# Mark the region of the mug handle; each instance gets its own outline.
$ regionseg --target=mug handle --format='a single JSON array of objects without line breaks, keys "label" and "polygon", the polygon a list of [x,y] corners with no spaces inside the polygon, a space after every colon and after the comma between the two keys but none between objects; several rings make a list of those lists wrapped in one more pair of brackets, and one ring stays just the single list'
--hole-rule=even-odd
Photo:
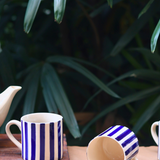
[{"label": "mug handle", "polygon": [[15,138],[11,132],[10,130],[10,126],[13,125],[17,125],[21,132],[21,122],[16,120],[12,120],[8,122],[6,126],[6,132],[11,141],[21,150],[22,150],[22,144],[17,140]]},{"label": "mug handle", "polygon": [[151,127],[151,134],[156,144],[158,145],[158,136],[156,132],[156,128],[159,124],[158,120],[157,122],[154,122]]}]

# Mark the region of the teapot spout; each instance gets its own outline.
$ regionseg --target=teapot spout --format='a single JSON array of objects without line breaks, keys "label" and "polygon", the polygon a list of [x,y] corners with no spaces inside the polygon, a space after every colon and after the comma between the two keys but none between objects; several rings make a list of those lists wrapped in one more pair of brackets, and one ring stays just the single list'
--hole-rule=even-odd
[{"label": "teapot spout", "polygon": [[2,125],[7,115],[11,105],[11,103],[15,95],[22,87],[20,86],[10,86],[0,94],[0,126]]}]

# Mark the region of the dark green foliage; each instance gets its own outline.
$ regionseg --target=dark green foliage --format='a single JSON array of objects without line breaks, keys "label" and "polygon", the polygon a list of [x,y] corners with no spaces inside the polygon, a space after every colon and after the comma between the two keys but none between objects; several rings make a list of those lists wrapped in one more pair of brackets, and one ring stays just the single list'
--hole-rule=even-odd
[{"label": "dark green foliage", "polygon": [[[47,1],[36,0],[22,1],[18,0],[8,1],[4,0],[0,2],[0,88],[2,92],[8,86],[13,84],[21,85],[22,89],[15,97],[5,123],[1,128],[1,132],[4,132],[6,122],[13,118],[19,119],[22,115],[33,112],[45,111],[59,113],[63,115],[65,124],[65,131],[69,131],[75,138],[82,136],[85,146],[89,140],[100,132],[103,127],[110,127],[105,124],[113,125],[118,123],[129,126],[140,138],[140,142],[144,144],[143,138],[150,136],[150,126],[155,120],[159,120],[160,108],[159,110],[160,74],[160,58],[158,45],[159,29],[159,18],[160,0],[148,0],[137,1],[127,0],[123,1],[119,0],[102,0],[98,1],[70,0],[66,1],[62,0],[45,0]],[[84,126],[79,126],[73,113],[82,111],[91,112],[95,112],[96,116],[88,123]],[[112,116],[113,122],[107,121],[108,116]],[[79,141],[73,142],[72,138],[68,141],[78,145]],[[154,55],[150,52],[155,50]],[[95,124],[100,124],[97,128]],[[150,51],[149,46],[152,46]],[[141,136],[145,133],[147,135]]]}]

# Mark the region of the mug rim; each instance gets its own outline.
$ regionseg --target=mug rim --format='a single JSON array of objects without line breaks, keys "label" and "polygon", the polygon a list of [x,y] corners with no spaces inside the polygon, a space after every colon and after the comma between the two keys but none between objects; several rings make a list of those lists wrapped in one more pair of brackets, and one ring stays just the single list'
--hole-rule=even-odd
[{"label": "mug rim", "polygon": [[[43,124],[55,123],[63,120],[63,116],[61,116],[61,115],[56,113],[42,112],[37,112],[35,113],[31,113],[23,115],[20,120],[28,123]],[[41,116],[42,115],[46,115],[46,117],[49,116],[54,116],[54,121],[53,119],[51,120],[43,121],[43,120],[40,122],[35,122],[37,121],[26,119],[29,118],[31,115],[31,117],[36,116]]]},{"label": "mug rim", "polygon": [[107,136],[101,135],[103,136],[98,136],[92,139],[89,143],[87,149],[87,156],[88,160],[89,160],[89,156],[88,158],[89,155],[88,151],[91,144],[92,145],[91,143],[93,143],[93,141],[104,138],[108,138],[113,140],[114,141],[119,145],[117,146],[121,146],[120,147],[123,152],[123,154],[124,160],[126,160],[126,155],[125,155],[123,146],[117,141],[112,137],[108,136]]}]

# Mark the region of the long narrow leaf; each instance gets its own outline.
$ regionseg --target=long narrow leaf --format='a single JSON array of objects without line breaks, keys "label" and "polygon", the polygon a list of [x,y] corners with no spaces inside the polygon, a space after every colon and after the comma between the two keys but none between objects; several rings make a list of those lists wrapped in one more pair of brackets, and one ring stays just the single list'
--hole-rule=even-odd
[{"label": "long narrow leaf", "polygon": [[41,64],[41,61],[40,63],[36,63],[32,65],[29,66],[29,67],[22,71],[18,73],[16,77],[18,78],[18,79],[23,77],[23,76],[28,74],[29,73],[30,73],[37,68],[39,68]]},{"label": "long narrow leaf", "polygon": [[119,40],[113,49],[110,54],[111,56],[115,56],[117,54],[132,40],[142,27],[146,24],[149,19],[155,12],[159,11],[160,3],[159,1],[155,1],[152,6],[148,9],[148,12],[138,19],[137,19],[127,31]]},{"label": "long narrow leaf", "polygon": [[160,33],[160,21],[159,19],[157,26],[156,24],[156,28],[155,28],[151,38],[151,52],[154,53],[157,43],[158,38]]},{"label": "long narrow leaf", "polygon": [[149,89],[144,90],[137,93],[135,93],[124,98],[111,105],[105,109],[100,113],[85,126],[82,131],[82,134],[84,134],[89,127],[100,118],[112,111],[120,107],[125,105],[125,104],[129,103],[142,99],[149,97],[149,96],[154,94],[160,91],[160,86],[159,86]]},{"label": "long narrow leaf", "polygon": [[39,80],[40,78],[41,68],[38,68],[37,70],[37,68],[34,70],[29,74],[27,80],[28,78],[28,84],[29,84],[28,86],[26,95],[23,109],[23,113],[22,114],[24,115],[29,113],[33,113],[35,108],[36,97],[38,89]]},{"label": "long narrow leaf", "polygon": [[69,58],[56,56],[50,56],[52,57],[48,57],[47,60],[48,62],[59,63],[66,65],[81,73],[83,75],[89,79],[99,87],[107,93],[112,96],[118,98],[120,98],[117,94],[110,89],[100,80],[93,74],[88,70],[79,64],[73,61]]},{"label": "long narrow leaf", "polygon": [[113,2],[113,0],[107,0],[109,6],[112,8]]},{"label": "long narrow leaf", "polygon": [[19,103],[22,98],[26,92],[29,86],[30,86],[30,82],[31,82],[33,76],[34,76],[33,74],[29,74],[24,81],[22,85],[22,89],[16,94],[15,98],[14,98],[12,103],[8,114],[2,126],[1,127],[1,132],[4,133],[6,123],[8,123],[8,122],[11,118],[13,115],[13,114],[17,107],[22,107],[17,105],[19,104]]},{"label": "long narrow leaf", "polygon": [[64,120],[66,124],[72,135],[76,138],[81,136],[77,122],[75,118],[74,113],[68,99],[64,90],[59,79],[57,74],[54,69],[50,64],[46,63],[45,63],[43,67],[42,76],[43,74],[41,81],[44,86],[44,84],[47,85],[48,83],[48,87],[50,87],[53,97],[54,100],[57,106],[60,111],[60,112],[64,118]]},{"label": "long narrow leaf", "polygon": [[[107,84],[107,86],[109,86],[117,82],[129,77],[134,77],[139,79],[148,80],[156,81],[160,81],[160,72],[156,71],[149,70],[145,69],[141,69],[137,70],[134,70],[126,73],[116,78]],[[86,108],[88,104],[92,101],[93,98],[99,94],[102,90],[103,89],[99,89],[98,91],[89,98],[84,106],[84,108]]]},{"label": "long narrow leaf", "polygon": [[158,96],[155,100],[148,108],[148,109],[145,110],[145,111],[141,116],[135,125],[132,130],[136,133],[140,130],[141,127],[150,119],[159,108],[160,102],[160,96]]},{"label": "long narrow leaf", "polygon": [[[115,76],[111,73],[107,71],[103,68],[102,68],[97,65],[91,63],[87,61],[82,60],[77,58],[70,57],[70,59],[74,60],[74,61],[82,63],[88,65],[97,69],[103,72],[109,76],[113,78],[115,78]],[[66,58],[68,58],[67,56]]]},{"label": "long narrow leaf", "polygon": [[147,10],[148,10],[150,6],[153,2],[155,0],[150,0],[143,9],[138,16],[139,19]]},{"label": "long narrow leaf", "polygon": [[142,54],[155,64],[157,67],[160,67],[160,62],[159,64],[160,60],[160,56],[157,54],[151,54],[151,51],[149,49],[143,48],[134,48],[129,50],[134,51],[136,51]]},{"label": "long narrow leaf", "polygon": [[134,70],[126,73],[118,77],[109,83],[107,84],[110,85],[125,78],[130,77],[134,77],[140,79],[147,80],[160,81],[160,72],[151,70],[143,69],[137,69],[139,70]]},{"label": "long narrow leaf", "polygon": [[122,53],[123,55],[130,63],[135,69],[142,69],[143,68],[139,62],[138,64],[138,61],[129,53],[124,50],[122,50]]},{"label": "long narrow leaf", "polygon": [[56,22],[60,24],[62,21],[64,15],[66,4],[66,0],[54,0],[54,17]]},{"label": "long narrow leaf", "polygon": [[46,75],[43,75],[43,71],[41,77],[41,82],[43,89],[43,94],[47,107],[49,112],[59,113],[58,112],[57,106],[53,97],[55,96],[52,94],[52,91],[47,82],[44,78]]},{"label": "long narrow leaf", "polygon": [[[92,18],[96,16],[105,10],[106,10],[110,9],[107,3],[106,3],[102,5],[96,9],[92,10],[94,11],[90,13],[90,17],[92,17]],[[114,0],[112,4],[112,6],[121,1],[123,0]]]},{"label": "long narrow leaf", "polygon": [[41,0],[29,0],[26,11],[24,21],[24,31],[27,33],[29,33],[31,28],[36,15],[40,4],[41,2]]}]

